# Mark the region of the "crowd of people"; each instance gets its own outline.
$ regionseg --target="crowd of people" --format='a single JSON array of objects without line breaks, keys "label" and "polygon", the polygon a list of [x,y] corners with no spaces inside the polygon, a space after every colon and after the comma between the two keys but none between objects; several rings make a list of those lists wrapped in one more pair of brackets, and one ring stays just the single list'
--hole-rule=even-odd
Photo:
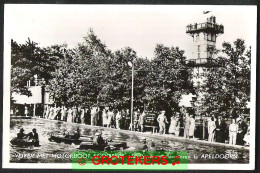
[{"label": "crowd of people", "polygon": [[[249,146],[249,140],[250,130],[249,125],[250,121],[246,120],[244,116],[240,115],[236,118],[231,119],[231,123],[229,123],[230,120],[219,115],[215,114],[205,116],[201,118],[202,122],[201,124],[195,123],[200,119],[188,111],[184,108],[181,108],[180,111],[173,111],[172,116],[168,119],[166,115],[166,111],[162,110],[159,114],[151,118],[151,117],[147,111],[134,110],[132,120],[131,122],[131,115],[129,109],[114,109],[110,107],[94,107],[90,108],[78,107],[70,107],[45,105],[42,118],[64,121],[72,123],[82,123],[89,124],[93,126],[101,126],[111,128],[130,130],[144,132],[146,131],[148,127],[153,127],[158,130],[161,135],[168,133],[178,137],[182,136],[185,138],[199,138],[203,140],[206,138],[210,142],[228,143],[234,145],[244,145]],[[200,137],[196,136],[195,130],[199,133]]]}]

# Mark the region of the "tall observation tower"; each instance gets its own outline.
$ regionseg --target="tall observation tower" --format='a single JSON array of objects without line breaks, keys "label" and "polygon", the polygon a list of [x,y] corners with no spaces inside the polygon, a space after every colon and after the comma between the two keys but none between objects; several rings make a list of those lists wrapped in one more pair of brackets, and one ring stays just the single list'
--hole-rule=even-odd
[{"label": "tall observation tower", "polygon": [[216,40],[219,35],[224,33],[224,26],[216,23],[216,17],[214,16],[210,16],[212,17],[208,17],[206,21],[202,23],[198,23],[190,24],[186,27],[186,33],[193,37],[193,48],[192,52],[193,56],[193,59],[191,60],[194,64],[199,66],[207,64],[210,60],[214,59],[213,49],[214,50],[216,46]]},{"label": "tall observation tower", "polygon": [[[204,22],[200,23],[196,23],[187,25],[186,29],[186,33],[190,35],[193,39],[192,53],[193,57],[189,58],[186,63],[188,66],[193,67],[193,76],[192,80],[195,87],[197,86],[199,87],[204,83],[206,79],[203,75],[201,75],[204,71],[205,70],[209,68],[216,68],[221,67],[224,65],[217,61],[215,56],[214,51],[216,47],[216,40],[218,36],[224,33],[224,26],[220,24],[220,25],[216,23],[216,17],[214,16],[208,16]],[[192,96],[193,101],[197,100],[195,106],[197,110],[195,111],[199,114],[200,111],[206,108],[203,106],[203,102],[202,100],[204,97],[205,92],[199,92],[197,96],[196,97]]]}]

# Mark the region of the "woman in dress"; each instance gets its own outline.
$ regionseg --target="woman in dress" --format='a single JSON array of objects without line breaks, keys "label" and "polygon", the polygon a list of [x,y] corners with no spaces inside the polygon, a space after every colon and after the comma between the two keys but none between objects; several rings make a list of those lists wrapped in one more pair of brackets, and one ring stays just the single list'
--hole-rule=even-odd
[{"label": "woman in dress", "polygon": [[174,116],[174,114],[171,118],[171,123],[169,129],[169,131],[168,131],[170,134],[175,135],[176,121],[176,120]]},{"label": "woman in dress", "polygon": [[194,115],[190,115],[190,123],[189,134],[189,138],[194,138],[195,124],[195,122]]},{"label": "woman in dress", "polygon": [[72,111],[73,113],[72,108],[68,108],[67,121],[68,122],[72,123],[73,122],[73,118],[72,113]]},{"label": "woman in dress", "polygon": [[208,141],[210,142],[214,142],[215,131],[216,127],[214,119],[214,117],[212,117],[209,119],[208,126],[208,135],[209,133],[208,137]]},{"label": "woman in dress", "polygon": [[61,112],[61,119],[62,121],[66,121],[66,120],[67,116],[66,118],[67,110],[66,106],[63,106]]}]

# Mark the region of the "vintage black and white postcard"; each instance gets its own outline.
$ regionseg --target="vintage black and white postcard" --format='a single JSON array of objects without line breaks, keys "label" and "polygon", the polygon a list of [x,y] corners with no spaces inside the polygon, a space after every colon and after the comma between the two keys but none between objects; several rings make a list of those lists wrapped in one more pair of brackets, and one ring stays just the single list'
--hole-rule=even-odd
[{"label": "vintage black and white postcard", "polygon": [[[132,169],[145,170],[150,169],[173,170],[180,165],[188,166],[179,169],[220,169],[253,170],[255,166],[255,139],[256,61],[256,41],[257,7],[253,6],[143,5],[78,5],[6,4],[4,16],[4,61],[3,168],[44,168],[79,169],[72,166],[75,153],[85,152],[76,161],[80,169],[91,169],[124,170]],[[172,152],[179,161],[169,163],[165,158]],[[85,153],[98,153],[92,160],[85,159]],[[118,156],[123,153],[136,154],[142,152],[142,156]],[[112,154],[114,158],[108,156],[100,157],[103,152]],[[159,156],[144,156],[149,152]],[[167,156],[162,156],[165,152]]]}]

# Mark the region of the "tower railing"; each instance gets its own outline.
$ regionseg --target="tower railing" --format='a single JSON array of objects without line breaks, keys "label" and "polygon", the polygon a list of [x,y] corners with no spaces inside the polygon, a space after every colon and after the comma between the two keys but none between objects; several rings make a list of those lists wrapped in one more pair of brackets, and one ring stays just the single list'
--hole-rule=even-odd
[{"label": "tower railing", "polygon": [[218,34],[223,34],[224,32],[224,27],[221,23],[220,25],[218,24],[207,22],[203,23],[198,23],[187,25],[186,29],[186,33],[190,33],[190,34],[199,32],[208,30],[216,32]]},{"label": "tower railing", "polygon": [[214,59],[210,58],[201,58],[197,59],[192,59],[186,60],[185,64],[188,66],[193,67],[199,66],[212,67],[216,66],[221,67],[219,66],[223,67],[225,66],[224,62]]}]

